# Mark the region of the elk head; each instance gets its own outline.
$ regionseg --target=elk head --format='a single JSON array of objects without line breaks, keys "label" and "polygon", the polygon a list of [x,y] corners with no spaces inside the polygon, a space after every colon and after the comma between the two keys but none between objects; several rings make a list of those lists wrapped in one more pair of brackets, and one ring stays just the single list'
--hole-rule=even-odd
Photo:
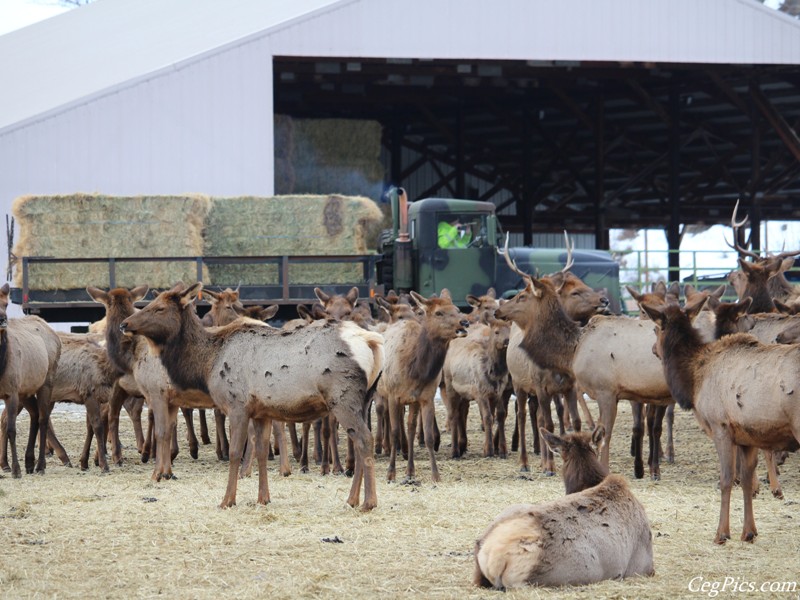
[{"label": "elk head", "polygon": [[228,288],[222,291],[215,292],[207,288],[203,290],[203,294],[208,300],[211,305],[210,311],[213,324],[219,326],[227,325],[235,320],[240,316],[244,314],[245,309],[239,299],[238,286],[236,290],[232,290]]},{"label": "elk head", "polygon": [[159,346],[164,345],[168,340],[175,339],[179,336],[185,318],[198,318],[194,310],[194,304],[202,288],[202,283],[198,282],[186,288],[183,284],[179,284],[171,289],[160,294],[144,308],[126,318],[120,325],[120,331],[126,336],[142,335]]},{"label": "elk head", "polygon": [[411,298],[424,313],[423,317],[426,323],[426,328],[431,337],[447,340],[467,335],[466,329],[469,325],[465,315],[453,304],[449,290],[443,289],[439,297],[426,298],[414,291],[410,292]]},{"label": "elk head", "polygon": [[9,299],[10,287],[7,281],[0,289],[0,330],[5,331],[8,325],[7,311],[7,307],[9,303]]},{"label": "elk head", "polygon": [[314,290],[315,294],[329,316],[338,321],[344,320],[349,318],[356,304],[359,294],[358,288],[353,286],[346,295],[336,294],[327,294],[321,289],[317,287]]}]

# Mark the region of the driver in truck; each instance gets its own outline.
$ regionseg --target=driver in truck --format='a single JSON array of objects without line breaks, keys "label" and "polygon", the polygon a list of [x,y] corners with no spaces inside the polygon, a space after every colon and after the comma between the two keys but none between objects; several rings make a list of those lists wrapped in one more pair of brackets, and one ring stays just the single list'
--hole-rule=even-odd
[{"label": "driver in truck", "polygon": [[467,248],[472,240],[472,231],[470,225],[461,223],[459,218],[449,221],[441,221],[438,225],[438,246],[445,249],[460,248]]}]

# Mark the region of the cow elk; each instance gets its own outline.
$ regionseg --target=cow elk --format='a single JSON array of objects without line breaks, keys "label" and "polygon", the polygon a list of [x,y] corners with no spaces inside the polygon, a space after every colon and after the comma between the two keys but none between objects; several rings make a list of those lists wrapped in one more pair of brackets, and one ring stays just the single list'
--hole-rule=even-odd
[{"label": "cow elk", "polygon": [[240,462],[247,434],[248,421],[252,418],[256,431],[255,453],[258,460],[259,482],[258,502],[265,505],[269,500],[266,465],[267,453],[265,441],[272,420],[304,421],[333,413],[354,441],[356,456],[355,473],[347,502],[351,506],[358,505],[363,478],[365,494],[362,510],[369,510],[377,506],[372,437],[364,417],[367,393],[377,379],[383,364],[383,337],[348,322],[319,322],[291,331],[278,330],[241,321],[215,330],[205,330],[192,306],[202,288],[201,282],[184,289],[181,285],[163,292],[146,307],[126,318],[120,326],[126,336],[143,336],[158,350],[159,358],[173,383],[181,390],[199,390],[212,398],[229,419],[231,448],[228,483],[221,507],[235,506]]},{"label": "cow elk", "polygon": [[[741,539],[752,543],[757,534],[752,505],[754,472],[758,449],[792,451],[800,448],[800,409],[795,392],[800,385],[800,377],[796,366],[800,360],[800,346],[763,345],[753,336],[746,334],[733,334],[711,343],[704,343],[690,322],[702,310],[703,298],[685,308],[672,304],[661,307],[642,304],[657,326],[657,342],[654,349],[662,360],[664,373],[673,396],[682,408],[693,411],[701,427],[714,441],[720,464],[721,505],[719,522],[714,541],[720,545],[730,538],[730,496],[735,473],[734,464],[736,449],[740,450],[743,464],[741,482],[744,499],[744,521]],[[759,365],[756,377],[753,369]]]},{"label": "cow elk", "polygon": [[[598,460],[591,446],[588,432],[559,437],[542,428],[540,433],[552,451],[560,453],[564,459],[563,476],[568,495],[556,500],[539,504],[520,504],[509,507],[495,519],[475,545],[474,585],[502,590],[530,585],[548,586],[583,585],[607,579],[620,579],[638,575],[651,577],[654,573],[651,529],[643,506],[633,494],[622,475],[606,475],[607,470]],[[601,425],[592,437],[596,443],[603,438],[604,433]]]}]

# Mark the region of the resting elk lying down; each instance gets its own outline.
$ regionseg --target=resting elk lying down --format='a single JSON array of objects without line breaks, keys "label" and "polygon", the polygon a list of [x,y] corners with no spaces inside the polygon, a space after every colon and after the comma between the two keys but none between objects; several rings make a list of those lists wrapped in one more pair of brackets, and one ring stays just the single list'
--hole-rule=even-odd
[{"label": "resting elk lying down", "polygon": [[[501,589],[534,585],[545,586],[584,585],[607,579],[619,579],[636,575],[650,576],[654,574],[651,530],[644,508],[632,493],[623,477],[618,475],[607,475],[607,470],[598,460],[591,446],[589,433],[580,433],[559,437],[542,428],[540,433],[553,452],[561,454],[564,460],[563,475],[568,495],[554,501],[538,504],[521,504],[510,507],[500,514],[476,543],[473,584]],[[604,433],[601,425],[591,437],[596,442],[602,440]]]},{"label": "resting elk lying down", "polygon": [[377,506],[372,438],[365,419],[367,393],[376,381],[383,365],[383,337],[348,322],[313,323],[292,331],[283,331],[241,321],[210,331],[203,327],[192,306],[202,288],[201,282],[184,289],[179,286],[162,293],[146,307],[125,319],[120,326],[126,336],[144,336],[157,351],[160,361],[175,386],[182,390],[199,390],[210,397],[230,421],[230,463],[227,489],[221,504],[223,508],[235,505],[240,462],[247,434],[248,421],[252,418],[256,431],[255,453],[258,460],[259,482],[258,503],[269,502],[266,465],[268,432],[272,420],[303,421],[333,413],[354,441],[356,456],[355,472],[348,502],[351,507],[359,503],[362,477],[366,495],[361,509],[368,510]]},{"label": "resting elk lying down", "polygon": [[800,389],[800,376],[797,366],[800,361],[800,346],[762,345],[753,335],[735,334],[710,343],[704,343],[691,323],[704,304],[702,300],[683,309],[673,304],[660,307],[643,304],[643,308],[657,325],[657,342],[654,349],[663,362],[663,370],[673,396],[683,409],[692,409],[701,427],[714,441],[720,463],[721,506],[719,523],[714,542],[721,544],[730,538],[730,498],[734,475],[734,452],[739,449],[743,458],[741,484],[744,497],[744,522],[741,540],[752,542],[757,534],[752,506],[753,476],[759,448],[776,451],[800,449],[800,405],[797,401],[796,390]]}]

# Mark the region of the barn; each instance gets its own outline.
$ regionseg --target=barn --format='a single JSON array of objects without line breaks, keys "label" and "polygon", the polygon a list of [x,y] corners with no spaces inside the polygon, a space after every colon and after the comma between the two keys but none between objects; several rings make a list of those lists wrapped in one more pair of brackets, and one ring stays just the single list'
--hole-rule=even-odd
[{"label": "barn", "polygon": [[[535,236],[568,230],[589,235],[589,246],[607,247],[610,227],[662,227],[676,249],[686,223],[727,223],[733,203],[741,197],[755,223],[763,219],[800,220],[800,138],[800,22],[751,0],[593,1],[556,2],[453,0],[391,2],[387,0],[169,0],[101,0],[0,37],[0,69],[5,94],[0,95],[0,196],[6,213],[17,195],[93,192],[115,195],[201,193],[226,196],[270,195],[284,191],[287,182],[280,132],[281,119],[343,123],[341,139],[353,139],[347,124],[377,124],[378,140],[373,153],[381,168],[369,187],[376,201],[387,184],[403,185],[412,199],[430,196],[470,198],[495,202],[503,226],[529,244]],[[292,169],[314,171],[317,166],[308,154]]]}]

